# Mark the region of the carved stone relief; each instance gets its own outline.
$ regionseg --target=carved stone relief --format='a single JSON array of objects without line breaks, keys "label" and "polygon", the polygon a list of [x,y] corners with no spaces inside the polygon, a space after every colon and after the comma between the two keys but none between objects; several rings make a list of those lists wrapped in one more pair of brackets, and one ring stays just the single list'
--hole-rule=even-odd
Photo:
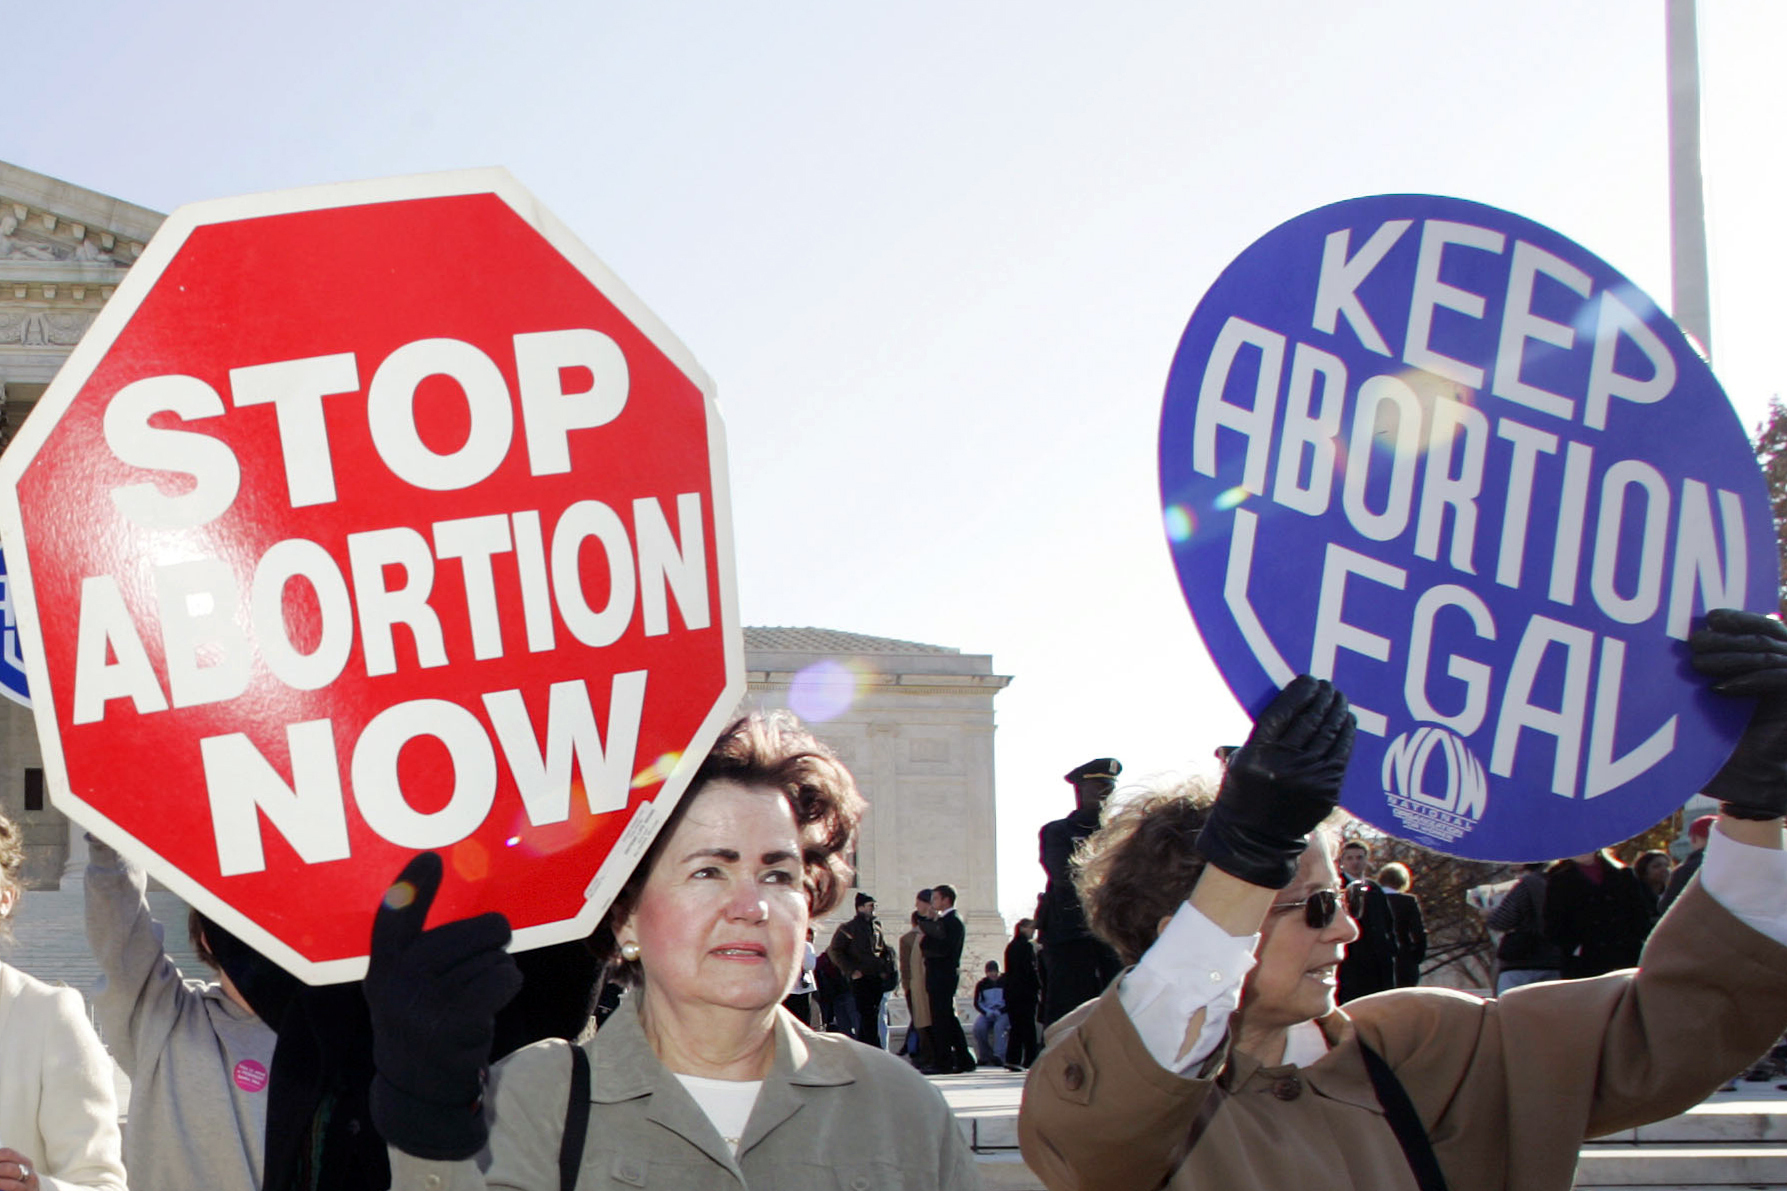
[{"label": "carved stone relief", "polygon": [[33,346],[73,346],[78,343],[93,318],[93,313],[77,311],[15,311],[0,310],[0,346],[14,345]]},{"label": "carved stone relief", "polygon": [[59,238],[27,225],[22,225],[13,213],[0,214],[0,260],[93,263],[110,264],[120,268],[128,268],[130,262],[119,259],[114,252],[105,250],[94,236],[86,236],[79,240]]}]

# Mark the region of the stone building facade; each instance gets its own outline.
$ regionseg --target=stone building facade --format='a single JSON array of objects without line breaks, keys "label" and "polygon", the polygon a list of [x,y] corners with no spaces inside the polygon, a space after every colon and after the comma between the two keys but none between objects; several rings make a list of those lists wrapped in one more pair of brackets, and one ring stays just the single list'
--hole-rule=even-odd
[{"label": "stone building facade", "polygon": [[[162,214],[0,162],[0,444],[8,441],[163,220]],[[0,808],[22,825],[27,855],[25,877],[30,888],[55,889],[71,857],[66,820],[47,805],[34,726],[29,712],[7,701],[0,709]],[[6,629],[11,627],[10,605],[2,604]]]},{"label": "stone building facade", "polygon": [[[984,960],[1002,958],[1008,932],[997,908],[993,742],[995,697],[1012,679],[993,673],[991,657],[941,647],[815,628],[745,628],[750,707],[787,707],[799,713],[849,766],[870,806],[857,852],[857,886],[873,895],[890,944],[907,929],[914,896],[919,889],[944,882],[956,887],[967,936],[963,962],[964,988],[978,978]],[[816,924],[816,941],[823,948],[833,925],[853,912],[848,903],[825,924]]]},{"label": "stone building facade", "polygon": [[[958,886],[969,938],[963,973],[978,973],[979,957],[1001,955],[1006,932],[996,908],[992,697],[1010,681],[992,673],[991,658],[952,649],[822,629],[747,628],[748,707],[790,706],[804,715],[850,764],[872,805],[858,854],[859,886],[876,891],[890,935],[898,937],[916,889],[942,881]],[[164,218],[158,213],[0,162],[0,445],[8,441]],[[26,875],[38,931],[20,930],[21,949],[68,932],[55,924],[79,922],[78,905],[58,906],[57,901],[78,898],[85,846],[47,799],[33,718],[27,709],[0,699],[0,809],[25,830]],[[816,924],[823,946],[830,924]],[[31,970],[29,954],[13,956]]]}]

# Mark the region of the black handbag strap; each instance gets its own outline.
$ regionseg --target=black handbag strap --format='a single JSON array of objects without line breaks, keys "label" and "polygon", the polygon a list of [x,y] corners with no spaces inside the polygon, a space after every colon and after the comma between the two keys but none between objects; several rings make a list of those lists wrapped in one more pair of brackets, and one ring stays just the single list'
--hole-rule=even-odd
[{"label": "black handbag strap", "polygon": [[584,1149],[590,1112],[590,1070],[588,1057],[583,1047],[573,1043],[570,1047],[572,1069],[564,1132],[559,1153],[560,1191],[574,1191],[577,1181]]},{"label": "black handbag strap", "polygon": [[[1426,1132],[1405,1090],[1385,1060],[1360,1040],[1358,1045],[1379,1103],[1403,1152],[1420,1191],[1448,1191],[1448,1187]],[[1206,1131],[1228,1094],[1222,1076],[1218,1076],[1185,1136],[1175,1151],[1169,1167],[1175,1169],[1184,1161]]]},{"label": "black handbag strap", "polygon": [[1359,1047],[1380,1105],[1384,1108],[1388,1122],[1404,1153],[1420,1191],[1447,1191],[1447,1185],[1428,1136],[1404,1088],[1385,1060],[1361,1041]]}]

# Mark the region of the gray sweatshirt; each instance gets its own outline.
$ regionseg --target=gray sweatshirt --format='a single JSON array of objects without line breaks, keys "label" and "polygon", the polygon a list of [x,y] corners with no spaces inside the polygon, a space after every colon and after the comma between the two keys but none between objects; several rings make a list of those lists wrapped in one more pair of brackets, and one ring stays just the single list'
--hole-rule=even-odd
[{"label": "gray sweatshirt", "polygon": [[108,846],[89,836],[90,861],[85,874],[86,935],[103,973],[94,1002],[101,1037],[132,1082],[123,1147],[131,1191],[258,1191],[262,1184],[267,1087],[276,1035],[255,1015],[231,1001],[218,983],[185,979],[163,950],[163,927],[151,917],[144,874]]}]

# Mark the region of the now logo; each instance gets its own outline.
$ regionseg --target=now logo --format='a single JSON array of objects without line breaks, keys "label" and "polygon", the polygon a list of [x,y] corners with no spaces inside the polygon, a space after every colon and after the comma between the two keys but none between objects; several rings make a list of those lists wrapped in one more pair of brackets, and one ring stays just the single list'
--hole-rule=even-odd
[{"label": "now logo", "polygon": [[1484,767],[1462,738],[1443,728],[1427,725],[1396,737],[1386,748],[1382,763],[1382,781],[1385,794],[1407,800],[1412,806],[1480,820],[1486,807],[1488,783]]}]

